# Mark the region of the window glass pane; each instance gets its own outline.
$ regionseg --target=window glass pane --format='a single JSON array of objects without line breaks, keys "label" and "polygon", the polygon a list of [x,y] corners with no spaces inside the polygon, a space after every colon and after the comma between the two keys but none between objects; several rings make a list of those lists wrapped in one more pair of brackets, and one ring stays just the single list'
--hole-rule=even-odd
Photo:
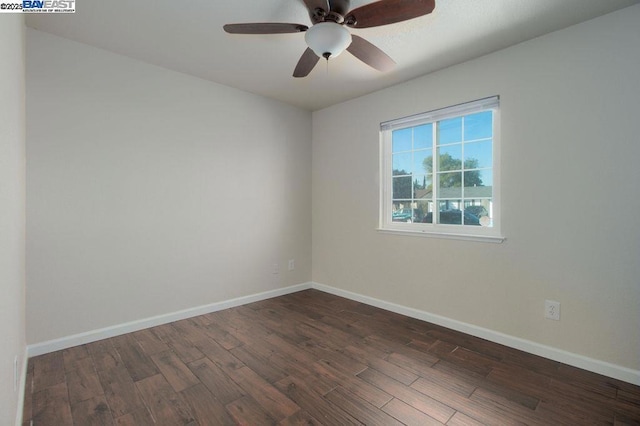
[{"label": "window glass pane", "polygon": [[392,165],[394,175],[407,174],[411,174],[412,170],[412,152],[406,152],[408,153],[393,154]]},{"label": "window glass pane", "polygon": [[432,179],[431,175],[414,175],[414,198],[419,199],[432,198]]},{"label": "window glass pane", "polygon": [[479,218],[486,216],[489,216],[489,210],[490,200],[466,200],[466,198],[464,202],[465,206],[465,210],[470,213]]},{"label": "window glass pane", "polygon": [[422,125],[414,128],[414,138],[413,149],[422,149],[431,148],[433,143],[433,124],[428,124]]},{"label": "window glass pane", "polygon": [[412,176],[403,176],[399,177],[393,177],[393,199],[411,199],[412,195]]},{"label": "window glass pane", "polygon": [[[464,172],[464,184],[465,188],[474,187],[486,187],[491,188],[493,184],[493,174],[491,169],[486,170],[477,170]],[[464,198],[469,198],[466,194]]]},{"label": "window glass pane", "polygon": [[409,200],[393,200],[392,205],[392,212],[396,212],[403,209],[410,208],[411,201]]},{"label": "window glass pane", "polygon": [[433,205],[432,200],[428,199],[424,199],[414,202],[414,221],[420,223],[420,222],[424,223],[430,219],[427,215],[433,210]]},{"label": "window glass pane", "polygon": [[437,166],[439,171],[458,170],[462,169],[462,144],[455,144],[457,145],[452,145],[438,148],[438,164]]},{"label": "window glass pane", "polygon": [[492,210],[492,199],[479,199],[471,200],[465,199],[464,203],[464,207],[467,218],[467,221],[471,221],[468,215],[472,215],[476,217],[481,226],[489,227],[493,227]]},{"label": "window glass pane", "polygon": [[437,194],[438,198],[439,201],[449,199],[459,198],[462,197],[462,188],[460,187],[453,187],[449,188],[440,188]]},{"label": "window glass pane", "polygon": [[471,213],[470,212],[464,211],[462,215],[464,221],[464,225],[468,225],[481,226],[481,222],[479,218]]},{"label": "window glass pane", "polygon": [[446,200],[444,201],[439,201],[438,203],[437,222],[443,224],[453,224],[462,225],[462,213],[460,210],[460,206],[462,205],[461,200]]},{"label": "window glass pane", "polygon": [[392,222],[403,222],[410,223],[414,222],[414,216],[412,207],[412,203],[409,201],[393,201],[392,218]]},{"label": "window glass pane", "polygon": [[420,175],[418,176],[414,176],[413,183],[413,197],[414,201],[429,200],[433,199],[433,184],[432,180],[431,175]]},{"label": "window glass pane", "polygon": [[412,129],[410,128],[395,130],[392,133],[392,152],[407,151],[411,150],[412,146]]},{"label": "window glass pane", "polygon": [[462,141],[462,117],[459,117],[440,121],[437,123],[438,141],[438,145],[460,142]]},{"label": "window glass pane", "polygon": [[466,116],[464,122],[464,139],[465,141],[492,137],[492,130],[493,126],[492,117],[492,111],[486,111]]},{"label": "window glass pane", "polygon": [[[454,172],[452,173],[442,173],[438,174],[438,185],[439,183],[438,192],[439,190],[438,198],[453,198],[449,195],[445,195],[443,190],[448,189],[452,190],[457,188],[458,192],[461,190],[462,182],[462,172]],[[449,193],[455,193],[450,191],[449,191]]]},{"label": "window glass pane", "polygon": [[432,173],[432,163],[433,159],[431,150],[420,150],[418,151],[414,151],[413,160],[413,172],[416,174]]},{"label": "window glass pane", "polygon": [[440,211],[459,210],[461,205],[462,205],[462,201],[459,199],[455,200],[440,200],[438,203],[438,210]]},{"label": "window glass pane", "polygon": [[465,203],[480,203],[484,200],[492,198],[492,186],[483,186],[481,187],[465,187],[464,191]]},{"label": "window glass pane", "polygon": [[481,168],[492,167],[492,160],[493,152],[491,139],[490,141],[466,143],[464,146],[464,154],[465,160],[464,165],[465,169]]}]

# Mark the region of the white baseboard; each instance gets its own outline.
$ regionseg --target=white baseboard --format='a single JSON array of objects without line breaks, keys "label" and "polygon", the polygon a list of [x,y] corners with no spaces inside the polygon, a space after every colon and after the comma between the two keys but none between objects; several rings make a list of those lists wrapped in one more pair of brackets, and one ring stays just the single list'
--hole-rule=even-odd
[{"label": "white baseboard", "polygon": [[[499,332],[430,313],[314,282],[310,282],[283,288],[277,289],[171,313],[134,321],[27,346],[27,356],[31,357],[64,349],[180,320],[300,291],[311,288],[339,296],[438,325],[563,363],[640,386],[640,371],[594,359]],[[26,378],[26,356],[23,371],[23,383]],[[24,382],[21,390],[24,395]]]},{"label": "white baseboard", "polygon": [[25,396],[28,361],[28,353],[26,347],[25,349],[22,362],[22,366],[20,370],[21,374],[20,382],[18,390],[17,410],[16,415],[15,426],[22,426]]},{"label": "white baseboard", "polygon": [[222,310],[292,293],[311,288],[311,282],[296,285],[232,299],[170,313],[142,319],[82,333],[34,344],[28,345],[27,350],[28,356],[32,357],[112,337],[192,317]]},{"label": "white baseboard", "polygon": [[470,324],[393,303],[313,282],[311,286],[312,288],[373,306],[407,316],[442,326],[526,352],[596,373],[610,377],[636,385],[640,385],[640,371],[609,363],[534,342]]}]

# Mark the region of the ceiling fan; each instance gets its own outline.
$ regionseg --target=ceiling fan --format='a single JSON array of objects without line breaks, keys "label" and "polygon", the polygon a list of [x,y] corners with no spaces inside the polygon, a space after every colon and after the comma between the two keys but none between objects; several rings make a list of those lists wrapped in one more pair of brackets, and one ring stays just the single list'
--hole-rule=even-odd
[{"label": "ceiling fan", "polygon": [[238,34],[277,34],[306,32],[305,37],[308,47],[302,55],[293,73],[293,77],[305,77],[311,72],[321,57],[327,59],[335,57],[346,50],[366,64],[380,71],[387,71],[393,67],[395,63],[386,53],[361,37],[350,33],[345,26],[356,29],[373,27],[400,22],[431,13],[435,7],[435,0],[381,0],[350,10],[350,0],[304,0],[312,23],[311,27],[302,24],[286,23],[248,23],[228,24],[223,27],[227,33]]}]

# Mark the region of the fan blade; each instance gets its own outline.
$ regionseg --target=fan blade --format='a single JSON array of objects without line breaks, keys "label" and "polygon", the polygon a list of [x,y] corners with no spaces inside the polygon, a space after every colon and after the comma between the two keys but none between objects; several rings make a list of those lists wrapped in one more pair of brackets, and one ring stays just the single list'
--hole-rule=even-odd
[{"label": "fan blade", "polygon": [[[310,15],[311,20],[314,24],[321,21],[321,18],[329,12],[330,8],[328,0],[303,0],[309,12],[309,17]],[[323,12],[318,13],[317,10],[321,10]]]},{"label": "fan blade", "polygon": [[310,48],[307,48],[303,54],[298,62],[294,71],[293,76],[298,78],[307,76],[312,70],[320,59]]},{"label": "fan blade", "polygon": [[308,27],[300,24],[286,23],[241,23],[239,24],[228,24],[223,27],[227,33],[238,34],[271,34],[294,33],[307,31]]},{"label": "fan blade", "polygon": [[304,2],[310,12],[312,12],[316,10],[317,9],[321,9],[328,13],[329,9],[329,4],[328,0],[304,0]]},{"label": "fan blade", "polygon": [[366,28],[390,24],[411,19],[431,13],[435,7],[435,0],[381,0],[360,7],[351,11],[345,19],[348,26],[355,28]]},{"label": "fan blade", "polygon": [[357,58],[368,65],[378,70],[383,72],[391,70],[394,67],[395,63],[389,56],[377,47],[361,37],[352,34],[352,42],[347,50]]},{"label": "fan blade", "polygon": [[331,13],[332,12],[334,12],[344,17],[349,10],[350,5],[350,1],[348,0],[329,0]]}]

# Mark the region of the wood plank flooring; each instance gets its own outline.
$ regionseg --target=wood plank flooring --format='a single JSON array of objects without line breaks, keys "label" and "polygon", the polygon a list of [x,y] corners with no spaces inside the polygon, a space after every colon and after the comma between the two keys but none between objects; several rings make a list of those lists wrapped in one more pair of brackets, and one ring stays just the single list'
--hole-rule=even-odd
[{"label": "wood plank flooring", "polygon": [[444,328],[314,290],[309,290],[184,320],[32,358],[28,365],[24,418],[24,426],[151,425],[403,425],[640,425],[640,387],[525,353]]}]

